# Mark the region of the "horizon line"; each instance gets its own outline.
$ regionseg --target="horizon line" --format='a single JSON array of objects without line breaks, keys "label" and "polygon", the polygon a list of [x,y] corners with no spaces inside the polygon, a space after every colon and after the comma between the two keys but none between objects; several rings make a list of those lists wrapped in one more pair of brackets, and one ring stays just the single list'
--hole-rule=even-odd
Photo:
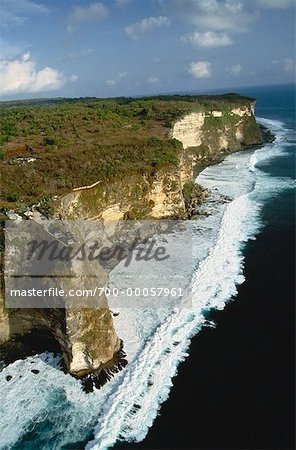
[{"label": "horizon line", "polygon": [[238,89],[246,89],[283,86],[287,86],[294,85],[296,89],[296,81],[293,82],[283,83],[277,83],[254,85],[247,85],[236,87],[231,86],[227,87],[222,87],[207,89],[200,90],[190,89],[192,90],[159,92],[148,94],[122,95],[111,96],[105,97],[100,97],[88,95],[84,96],[74,97],[59,96],[55,97],[32,97],[16,99],[0,99],[0,103],[11,102],[23,102],[37,100],[53,100],[68,99],[72,100],[79,99],[105,99],[128,98],[141,98],[159,96],[182,95],[209,95],[217,91],[228,90],[224,93],[232,93],[239,94]]}]

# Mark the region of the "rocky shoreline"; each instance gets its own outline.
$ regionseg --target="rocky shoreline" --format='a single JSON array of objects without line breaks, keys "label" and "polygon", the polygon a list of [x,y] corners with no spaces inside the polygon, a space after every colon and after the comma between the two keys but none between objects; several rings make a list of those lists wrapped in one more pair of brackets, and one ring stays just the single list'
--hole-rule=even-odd
[{"label": "rocky shoreline", "polygon": [[119,349],[114,356],[113,361],[110,362],[97,371],[80,378],[83,390],[87,393],[93,392],[94,388],[99,389],[112,379],[114,375],[122,370],[128,363],[126,358],[126,354],[124,351],[124,344],[121,340],[121,345]]},{"label": "rocky shoreline", "polygon": [[[198,210],[208,198],[207,190],[193,181],[186,184],[183,189],[183,193],[185,201],[186,213],[179,218],[190,220],[198,219],[198,217],[209,214],[205,211]],[[223,151],[210,157],[206,157],[201,161],[197,161],[193,169],[193,180],[195,180],[198,175],[209,166],[220,164],[229,155],[239,151],[246,151],[254,149],[254,150],[274,141],[277,137],[266,127],[260,124],[260,128],[262,135],[263,143],[259,145],[249,145],[242,149],[238,149],[235,151]]]},{"label": "rocky shoreline", "polygon": [[259,126],[262,134],[262,138],[263,142],[260,144],[248,145],[243,148],[239,148],[236,150],[224,150],[217,154],[212,155],[209,157],[204,157],[201,161],[197,161],[193,169],[193,179],[195,179],[199,174],[201,172],[208,167],[214,165],[221,163],[227,156],[236,152],[241,151],[246,151],[254,149],[260,148],[266,144],[274,142],[276,136],[266,127],[260,124]]}]

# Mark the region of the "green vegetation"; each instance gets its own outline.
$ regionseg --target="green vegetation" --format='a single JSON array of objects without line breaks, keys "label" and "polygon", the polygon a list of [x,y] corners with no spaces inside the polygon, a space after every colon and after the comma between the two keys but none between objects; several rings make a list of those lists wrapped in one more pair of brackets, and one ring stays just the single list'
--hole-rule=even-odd
[{"label": "green vegetation", "polygon": [[225,112],[227,112],[227,113],[217,117],[210,115],[206,117],[205,118],[203,128],[205,130],[209,128],[212,129],[213,127],[223,129],[226,125],[227,127],[231,126],[233,127],[237,125],[237,123],[240,119],[240,116],[231,113],[231,109]]},{"label": "green vegetation", "polygon": [[195,188],[195,183],[192,181],[188,181],[190,182],[186,182],[183,187],[183,194],[185,201],[189,199],[193,195]]},{"label": "green vegetation", "polygon": [[[66,99],[45,99],[5,102],[0,103],[0,161],[2,198],[0,202],[0,207],[4,210],[11,208],[21,210],[46,198],[67,193],[74,187],[89,185],[101,179],[102,186],[115,177],[121,179],[128,175],[135,174],[150,175],[159,167],[178,165],[181,143],[169,137],[169,131],[175,121],[190,111],[216,110],[228,111],[237,105],[245,105],[253,100],[232,94],[222,96],[163,96],[139,98],[98,99],[94,98]],[[133,211],[136,216],[141,215],[143,211]]]}]

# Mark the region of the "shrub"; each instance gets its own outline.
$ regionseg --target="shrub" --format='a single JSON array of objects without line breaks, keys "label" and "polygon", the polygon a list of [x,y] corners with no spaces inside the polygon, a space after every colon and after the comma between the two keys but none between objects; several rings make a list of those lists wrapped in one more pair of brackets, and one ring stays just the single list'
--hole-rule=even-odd
[{"label": "shrub", "polygon": [[57,136],[58,137],[46,137],[44,140],[44,144],[47,146],[58,146],[58,147],[62,145],[62,141],[61,137]]},{"label": "shrub", "polygon": [[6,197],[7,200],[12,202],[16,202],[20,197],[20,193],[13,193],[11,194],[10,194],[7,196]]}]

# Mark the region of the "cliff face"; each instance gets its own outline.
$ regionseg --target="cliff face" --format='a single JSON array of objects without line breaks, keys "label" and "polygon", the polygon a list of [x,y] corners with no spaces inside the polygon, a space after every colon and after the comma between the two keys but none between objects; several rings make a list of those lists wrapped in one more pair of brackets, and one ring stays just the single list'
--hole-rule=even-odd
[{"label": "cliff face", "polygon": [[175,124],[172,131],[172,137],[182,142],[184,149],[191,147],[196,148],[198,156],[206,156],[216,154],[220,152],[237,150],[243,147],[262,143],[262,136],[259,128],[255,121],[254,114],[254,105],[250,104],[243,107],[230,108],[218,111],[214,110],[205,112],[191,113],[187,115],[177,122]]},{"label": "cliff face", "polygon": [[144,175],[137,175],[121,180],[110,182],[107,186],[99,184],[93,187],[86,187],[78,188],[74,191],[63,198],[58,208],[59,216],[64,219],[76,218],[89,220],[96,219],[101,219],[109,221],[115,221],[123,219],[137,220],[149,217],[158,218],[177,216],[180,212],[184,211],[184,201],[182,197],[182,190],[181,169],[179,165],[178,167],[170,167],[170,171],[161,169],[148,176]]},{"label": "cliff face", "polygon": [[[262,135],[255,121],[253,104],[247,101],[245,106],[225,108],[188,113],[176,121],[171,132],[171,137],[181,142],[183,146],[178,165],[156,169],[154,173],[131,176],[105,184],[99,181],[90,186],[84,186],[75,189],[60,200],[56,206],[56,216],[61,219],[77,219],[92,220],[97,219],[116,222],[123,219],[140,219],[174,217],[185,217],[186,206],[193,203],[186,196],[186,192],[192,194],[192,189],[187,189],[193,178],[193,168],[197,161],[206,161],[250,145],[262,144]],[[0,316],[1,330],[0,340],[4,343],[18,334],[23,334],[34,329],[47,328],[58,342],[62,350],[66,367],[69,372],[78,377],[82,377],[101,370],[116,362],[116,355],[122,356],[120,340],[117,336],[113,326],[112,316],[106,300],[106,306],[94,309],[67,309],[62,312],[55,310],[51,311],[23,310],[2,311]],[[112,234],[112,229],[108,232]]]}]

